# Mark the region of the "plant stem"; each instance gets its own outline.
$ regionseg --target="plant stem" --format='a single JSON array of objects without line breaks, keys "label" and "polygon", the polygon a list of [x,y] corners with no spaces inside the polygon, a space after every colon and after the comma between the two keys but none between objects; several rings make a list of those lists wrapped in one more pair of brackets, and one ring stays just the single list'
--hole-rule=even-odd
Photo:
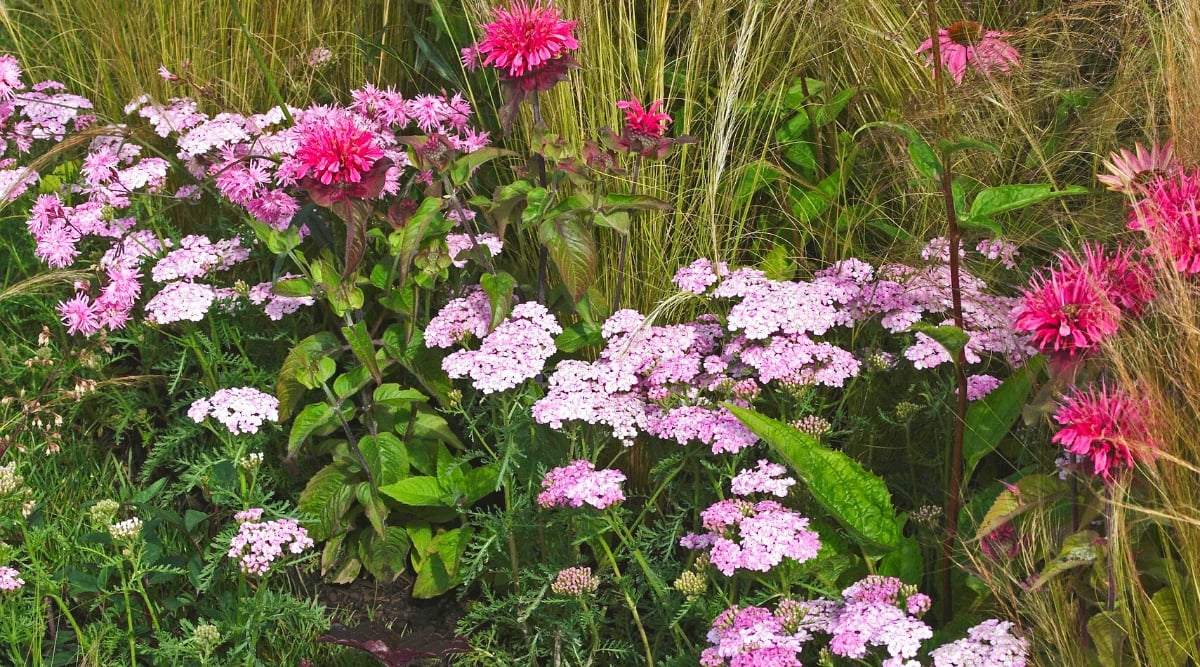
[{"label": "plant stem", "polygon": [[[544,305],[546,301],[546,297],[548,274],[548,248],[543,244],[539,242],[539,252],[537,274],[537,302]],[[548,188],[548,182],[546,170],[545,158],[539,151],[533,151],[532,159],[538,175],[539,185],[543,188]],[[532,98],[531,105],[535,129],[539,131],[546,129],[541,113],[539,93],[535,92]]]},{"label": "plant stem", "polygon": [[654,663],[652,650],[638,611],[637,606],[622,583],[623,578],[621,574],[612,550],[604,539],[600,538],[596,540],[603,548],[613,569],[614,576],[617,581],[628,606],[631,612],[644,649],[647,667],[653,667]]},{"label": "plant stem", "polygon": [[[945,517],[945,531],[940,562],[942,591],[942,620],[946,623],[953,615],[952,574],[952,554],[957,536],[958,518],[962,505],[961,491],[963,460],[963,446],[967,408],[967,384],[965,350],[961,349],[956,353],[955,370],[957,398],[949,465]],[[940,153],[941,168],[940,185],[946,211],[949,252],[950,285],[954,326],[962,330],[964,326],[959,253],[960,233],[953,196],[953,179],[949,153],[943,149]],[[936,96],[938,105],[939,136],[945,138],[947,134],[947,108],[945,94],[944,75],[941,70],[941,52],[936,0],[927,0],[926,4],[930,27]]]},{"label": "plant stem", "polygon": [[[630,227],[628,233],[621,236],[619,248],[618,273],[612,310],[614,312],[620,310],[621,306],[629,243],[629,238],[633,230],[633,224],[636,218],[636,211],[631,211],[630,216]],[[637,155],[634,161],[631,174],[632,180],[630,195],[633,196],[637,194],[641,163],[641,155]]]},{"label": "plant stem", "polygon": [[263,75],[269,91],[278,104],[283,115],[289,125],[295,125],[294,120],[282,95],[270,71],[250,29],[244,17],[238,0],[234,0],[231,4],[242,31]]}]

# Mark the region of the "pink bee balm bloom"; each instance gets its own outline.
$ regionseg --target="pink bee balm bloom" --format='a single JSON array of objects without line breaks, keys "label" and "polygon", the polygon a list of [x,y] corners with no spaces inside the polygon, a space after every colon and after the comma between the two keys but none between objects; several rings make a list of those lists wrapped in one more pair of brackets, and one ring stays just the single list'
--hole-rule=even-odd
[{"label": "pink bee balm bloom", "polygon": [[1158,447],[1144,416],[1145,402],[1135,399],[1123,391],[1101,384],[1098,389],[1075,390],[1064,399],[1053,416],[1062,427],[1052,438],[1053,442],[1063,445],[1066,451],[1091,461],[1093,472],[1107,483],[1112,481],[1121,472],[1120,468],[1132,468],[1135,461],[1149,459]]},{"label": "pink bee balm bloom", "polygon": [[1054,272],[1048,278],[1039,274],[1024,294],[1020,303],[1013,311],[1014,327],[1017,331],[1032,334],[1032,343],[1042,352],[1064,354],[1071,357],[1098,347],[1101,342],[1116,332],[1119,325],[1120,313],[1107,298],[1102,288],[1090,280],[1080,279]]},{"label": "pink bee balm bloom", "polygon": [[365,175],[385,153],[377,146],[372,133],[359,127],[348,114],[332,114],[311,123],[301,125],[296,158],[299,162],[297,177],[303,177],[309,174],[323,185],[360,183]]},{"label": "pink bee balm bloom", "polygon": [[[961,21],[938,31],[941,65],[949,71],[956,84],[961,84],[968,67],[973,65],[982,75],[989,76],[994,69],[1004,72],[1010,71],[1012,66],[1019,66],[1019,56],[1017,50],[1002,39],[1010,34],[1003,32],[986,30],[978,23],[970,21]],[[936,71],[932,50],[934,45],[931,38],[922,43],[915,53],[919,54],[928,51],[926,55],[927,65]]]},{"label": "pink bee balm bloom", "polygon": [[578,21],[562,20],[559,9],[550,4],[543,5],[541,0],[536,0],[532,5],[525,0],[516,0],[509,9],[497,8],[493,10],[493,21],[483,26],[486,35],[474,47],[474,51],[467,54],[481,56],[483,65],[507,71],[507,76],[515,78],[530,74],[579,47],[573,33]]},{"label": "pink bee balm bloom", "polygon": [[1130,227],[1145,230],[1150,237],[1152,249],[1166,262],[1170,262],[1178,272],[1189,275],[1200,272],[1200,170],[1186,171],[1178,170],[1169,177],[1161,177],[1148,186],[1147,197],[1139,203],[1131,217]]},{"label": "pink bee balm bloom", "polygon": [[625,113],[626,125],[630,131],[654,137],[661,137],[673,120],[671,116],[661,111],[660,108],[663,102],[659,100],[652,102],[647,110],[635,96],[629,100],[618,101],[615,105]]},{"label": "pink bee balm bloom", "polygon": [[1173,157],[1171,144],[1168,140],[1161,145],[1154,141],[1148,149],[1140,143],[1135,144],[1133,152],[1123,148],[1119,152],[1112,152],[1102,166],[1109,172],[1105,174],[1097,174],[1097,180],[1106,185],[1109,190],[1137,195],[1143,194],[1143,188],[1158,178],[1169,176],[1180,167]]}]

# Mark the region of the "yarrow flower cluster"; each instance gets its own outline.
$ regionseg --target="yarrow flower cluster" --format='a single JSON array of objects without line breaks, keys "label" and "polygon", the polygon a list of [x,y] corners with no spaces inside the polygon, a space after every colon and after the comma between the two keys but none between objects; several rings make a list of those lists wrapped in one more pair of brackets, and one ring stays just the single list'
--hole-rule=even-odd
[{"label": "yarrow flower cluster", "polygon": [[799,563],[815,558],[820,549],[820,540],[816,533],[808,529],[809,520],[773,501],[763,501],[756,503],[741,499],[730,499],[717,502],[702,512],[703,525],[709,532],[700,535],[690,534],[681,539],[680,545],[692,549],[709,549],[708,556],[715,568],[730,577],[739,569],[767,572],[787,558]]},{"label": "yarrow flower cluster", "polygon": [[133,542],[139,537],[143,523],[137,516],[129,519],[113,524],[108,527],[108,531],[113,540],[120,542]]},{"label": "yarrow flower cluster", "polygon": [[558,595],[573,597],[580,597],[595,592],[599,585],[600,581],[598,577],[593,575],[590,567],[573,567],[559,571],[551,585],[551,590]]},{"label": "yarrow flower cluster", "polygon": [[1051,440],[1062,445],[1068,453],[1074,454],[1091,463],[1093,473],[1107,483],[1114,481],[1124,470],[1132,468],[1135,462],[1149,460],[1160,446],[1145,417],[1149,407],[1144,402],[1102,382],[1099,387],[1084,389],[1075,388],[1062,401],[1053,418],[1062,426]]},{"label": "yarrow flower cluster", "polygon": [[760,459],[757,464],[757,468],[744,470],[734,477],[731,484],[731,490],[735,495],[748,496],[757,493],[765,493],[774,495],[782,498],[787,496],[791,486],[796,485],[796,480],[788,477],[780,477],[786,473],[786,468],[781,465],[772,463],[764,459]]},{"label": "yarrow flower cluster", "polygon": [[[840,600],[819,599],[810,601],[781,600],[774,611],[761,607],[736,605],[725,610],[713,622],[707,637],[710,646],[702,652],[700,664],[708,667],[769,665],[773,666],[802,667],[799,656],[804,649],[822,639],[828,638],[828,651],[834,655],[857,660],[864,660],[873,648],[884,648],[887,656],[882,663],[886,667],[919,667],[918,654],[923,641],[932,637],[932,629],[918,618],[930,607],[930,599],[896,578],[872,576],[847,587]],[[1010,663],[996,662],[982,662],[973,664],[1000,667]]]},{"label": "yarrow flower cluster", "polygon": [[1026,667],[1029,641],[1011,634],[1012,622],[989,619],[969,629],[967,637],[934,649],[930,654],[934,661],[934,667]]},{"label": "yarrow flower cluster", "polygon": [[199,424],[210,416],[222,424],[234,435],[245,433],[256,433],[264,422],[278,420],[278,411],[279,403],[276,397],[250,387],[220,389],[209,398],[194,401],[188,411],[188,416]]},{"label": "yarrow flower cluster", "polygon": [[285,550],[292,554],[299,554],[315,545],[308,532],[293,519],[281,519],[265,522],[261,522],[262,508],[256,508],[238,514],[235,518],[239,523],[238,530],[231,540],[227,556],[238,561],[241,572],[262,576],[266,575],[275,561],[284,554]]},{"label": "yarrow flower cluster", "polygon": [[556,352],[554,337],[563,332],[553,315],[543,306],[534,301],[515,305],[507,319],[484,337],[478,350],[459,350],[443,358],[443,368],[451,378],[471,377],[474,387],[485,394],[511,389],[541,373],[546,360]]},{"label": "yarrow flower cluster", "polygon": [[562,507],[580,507],[587,504],[598,509],[603,509],[626,500],[620,485],[626,478],[624,474],[617,470],[596,470],[594,464],[586,460],[576,460],[565,466],[552,469],[547,473],[542,482],[543,491],[537,497],[538,504],[545,508]]},{"label": "yarrow flower cluster", "polygon": [[3,566],[0,569],[0,592],[11,592],[16,591],[24,586],[25,582],[20,576],[19,571],[11,567]]},{"label": "yarrow flower cluster", "polygon": [[[760,270],[731,268],[702,258],[677,272],[675,282],[682,290],[732,303],[724,326],[709,316],[678,325],[654,325],[632,310],[615,312],[601,328],[607,345],[594,362],[562,361],[551,377],[548,393],[533,406],[534,420],[558,428],[571,419],[606,426],[627,445],[642,433],[686,444],[698,440],[716,453],[741,451],[759,440],[721,405],[722,401],[745,406],[769,383],[786,388],[815,385],[839,388],[863,370],[861,356],[821,338],[835,331],[875,320],[891,333],[903,332],[929,315],[935,324],[949,324],[950,284],[948,267],[938,262],[920,269],[895,264],[877,268],[856,259],[839,262],[804,281],[771,281]],[[964,272],[962,283],[965,327],[970,336],[966,351],[968,363],[982,363],[985,354],[996,354],[1015,366],[1034,353],[1025,337],[1013,334],[1011,313],[1017,300],[989,294],[984,282]],[[903,355],[919,369],[952,362],[947,350],[926,334],[918,334]],[[978,380],[975,393],[982,393],[986,381]],[[868,358],[888,359],[873,351]],[[473,321],[483,327],[485,317]]]},{"label": "yarrow flower cluster", "polygon": [[1006,73],[1020,64],[1018,51],[1004,40],[1008,33],[984,29],[980,24],[972,21],[960,21],[938,31],[940,63],[934,63],[932,38],[926,40],[916,49],[916,54],[926,53],[926,64],[937,74],[939,64],[948,71],[956,84],[961,84],[970,66],[986,77],[997,71]]}]

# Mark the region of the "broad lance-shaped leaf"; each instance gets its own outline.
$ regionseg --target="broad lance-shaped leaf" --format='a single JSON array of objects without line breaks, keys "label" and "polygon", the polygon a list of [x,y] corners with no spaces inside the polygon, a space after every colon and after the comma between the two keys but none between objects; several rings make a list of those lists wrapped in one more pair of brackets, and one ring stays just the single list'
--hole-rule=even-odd
[{"label": "broad lance-shaped leaf", "polygon": [[786,424],[744,408],[727,404],[726,408],[753,432],[765,441],[786,460],[805,484],[815,499],[827,510],[863,545],[890,551],[901,545],[900,526],[891,503],[890,495],[883,480],[862,468],[860,464],[843,453],[822,447],[816,439]]},{"label": "broad lance-shaped leaf", "polygon": [[1035,356],[986,396],[970,404],[966,417],[963,452],[964,458],[963,484],[965,488],[975,468],[983,457],[994,450],[1007,434],[1026,403],[1032,387],[1032,379],[1039,374],[1044,363],[1044,357]]},{"label": "broad lance-shaped leaf", "polygon": [[987,217],[1000,213],[1016,210],[1035,203],[1062,196],[1085,194],[1090,191],[1080,186],[1070,186],[1060,190],[1054,190],[1051,184],[1016,184],[991,187],[980,192],[974,199],[969,212],[969,218]]},{"label": "broad lance-shaped leaf", "polygon": [[578,301],[587,291],[594,281],[597,261],[595,244],[591,231],[572,215],[561,215],[551,219],[543,220],[538,227],[539,241],[547,248],[549,256],[558,270],[564,284],[574,300]]},{"label": "broad lance-shaped leaf", "polygon": [[513,303],[513,296],[517,281],[509,274],[504,271],[492,274],[484,274],[480,280],[481,287],[487,295],[492,314],[489,328],[494,329],[502,323],[508,316],[512,309]]},{"label": "broad lance-shaped leaf", "polygon": [[340,348],[339,340],[330,332],[321,332],[308,337],[296,344],[288,354],[281,367],[276,386],[276,394],[280,402],[278,418],[282,422],[288,420],[300,403],[306,388],[317,388],[323,381],[318,363]]},{"label": "broad lance-shaped leaf", "polygon": [[941,161],[935,152],[914,128],[901,124],[883,121],[877,121],[863,126],[859,131],[878,126],[891,129],[905,136],[908,140],[910,157],[914,165],[922,175],[931,180],[936,181],[940,180],[942,168]]},{"label": "broad lance-shaped leaf", "polygon": [[342,327],[342,332],[354,354],[369,372],[371,376],[377,384],[382,382],[382,375],[376,357],[374,344],[373,344],[365,322],[360,320],[352,326]]}]

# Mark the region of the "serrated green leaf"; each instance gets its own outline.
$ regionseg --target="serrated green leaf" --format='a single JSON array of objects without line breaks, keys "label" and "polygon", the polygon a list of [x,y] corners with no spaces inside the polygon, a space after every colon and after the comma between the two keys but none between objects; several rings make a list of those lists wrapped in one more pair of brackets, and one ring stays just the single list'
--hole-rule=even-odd
[{"label": "serrated green leaf", "polygon": [[426,393],[432,396],[441,404],[445,404],[450,391],[454,389],[453,385],[441,365],[441,353],[437,350],[425,346],[423,332],[417,329],[412,332],[412,338],[406,341],[406,331],[404,325],[394,324],[386,329],[382,337],[385,350],[389,357],[397,361],[416,378]]},{"label": "serrated green leaf", "polygon": [[457,499],[459,505],[464,508],[473,505],[484,497],[498,490],[498,468],[494,465],[485,465],[470,470],[465,474],[457,490],[461,497]]},{"label": "serrated green leaf", "polygon": [[1124,647],[1129,634],[1121,627],[1119,615],[1115,612],[1102,611],[1097,613],[1089,619],[1087,625],[1088,633],[1095,648],[1095,652],[1101,667],[1123,667],[1126,663],[1124,659]]},{"label": "serrated green leaf", "polygon": [[427,396],[418,390],[401,386],[396,383],[383,383],[374,390],[372,399],[375,404],[396,407],[404,407],[416,402],[424,402],[428,400]]},{"label": "serrated green leaf", "polygon": [[302,399],[305,388],[312,389],[320,386],[318,365],[321,359],[325,358],[341,347],[335,335],[328,332],[321,332],[306,338],[295,345],[288,354],[281,366],[276,386],[276,394],[280,403],[278,411],[280,422],[288,420]]},{"label": "serrated green leaf", "polygon": [[550,259],[556,267],[565,287],[576,302],[582,297],[595,280],[597,258],[594,238],[590,230],[577,219],[572,216],[558,216],[551,219],[543,220],[538,226],[538,237],[541,244],[546,247]]},{"label": "serrated green leaf", "polygon": [[413,215],[408,219],[403,228],[393,233],[389,240],[393,253],[397,258],[398,284],[405,284],[414,259],[431,233],[438,233],[444,228],[449,229],[440,213],[443,201],[440,197],[426,197]]},{"label": "serrated green leaf", "polygon": [[814,189],[805,190],[796,186],[789,186],[789,195],[792,214],[802,226],[810,226],[835,203],[841,194],[844,183],[842,177],[842,172],[837,170],[818,183]]},{"label": "serrated green leaf", "polygon": [[802,480],[813,497],[841,523],[861,545],[892,551],[900,546],[901,533],[886,485],[879,477],[863,469],[861,465],[843,453],[822,447],[816,439],[786,424],[744,408],[727,404],[726,408],[751,430],[779,453]]},{"label": "serrated green leaf", "polygon": [[343,543],[349,533],[341,533],[328,539],[322,550],[321,563],[321,575],[324,576],[329,570],[335,566],[340,559]]},{"label": "serrated green leaf", "polygon": [[783,244],[775,244],[759,264],[758,268],[763,271],[768,279],[778,281],[789,281],[794,277],[798,266],[796,262],[792,260],[788,247]]},{"label": "serrated green leaf", "polygon": [[1045,360],[1041,357],[1034,357],[986,396],[970,404],[966,417],[963,448],[964,460],[963,487],[966,487],[975,468],[983,457],[995,450],[1020,415],[1032,389],[1032,381],[1040,372]]},{"label": "serrated green leaf", "polygon": [[337,411],[326,402],[308,404],[296,417],[289,435],[288,446],[288,454],[289,458],[294,456],[303,442],[309,438],[312,434],[320,429],[333,423],[337,417]]},{"label": "serrated green leaf", "polygon": [[629,213],[624,211],[615,211],[611,212],[597,211],[592,219],[593,224],[597,226],[611,229],[622,235],[629,235],[631,228],[631,218]]},{"label": "serrated green leaf", "polygon": [[1188,647],[1195,645],[1188,640],[1179,606],[1178,591],[1166,587],[1153,594],[1149,605],[1141,603],[1145,610],[1146,636],[1157,639],[1146,644],[1150,664],[1168,667],[1182,667],[1188,662]]},{"label": "serrated green leaf", "polygon": [[556,348],[565,353],[572,353],[584,347],[597,346],[603,343],[603,338],[599,327],[581,321],[564,329],[563,333],[557,336],[555,340]]},{"label": "serrated green leaf", "polygon": [[376,359],[375,349],[365,322],[360,320],[351,326],[342,327],[342,332],[352,351],[358,359],[368,370],[376,383],[382,382],[382,375]]},{"label": "serrated green leaf", "polygon": [[1058,496],[1066,493],[1066,485],[1056,477],[1043,474],[1025,475],[1015,485],[1015,490],[1007,487],[999,494],[977,529],[977,537],[985,536],[1026,511]]},{"label": "serrated green leaf", "polygon": [[332,389],[336,397],[343,400],[348,398],[366,386],[372,379],[369,369],[364,366],[356,366],[348,372],[340,375],[335,379]]},{"label": "serrated green leaf", "polygon": [[281,296],[294,298],[312,296],[314,291],[314,286],[307,278],[297,277],[276,282],[272,287],[271,291],[275,294]]},{"label": "serrated green leaf", "polygon": [[426,557],[419,570],[412,592],[414,599],[428,599],[440,595],[450,590],[457,582],[458,567],[464,550],[469,539],[470,531],[466,527],[442,532],[435,537],[426,549]]},{"label": "serrated green leaf", "polygon": [[896,577],[909,584],[920,585],[924,572],[924,563],[919,542],[913,537],[903,537],[898,548],[885,554],[881,560],[877,570],[879,575]]},{"label": "serrated green leaf", "polygon": [[406,447],[400,439],[391,433],[381,432],[374,436],[364,436],[359,442],[359,448],[377,484],[381,486],[393,483],[409,474],[410,466]]},{"label": "serrated green leaf", "polygon": [[427,476],[411,476],[379,488],[380,492],[403,504],[416,507],[453,507],[453,503],[445,499],[446,493],[437,477]]},{"label": "serrated green leaf", "polygon": [[362,569],[362,562],[357,558],[345,558],[329,581],[335,584],[346,584],[353,583],[358,577]]},{"label": "serrated green leaf", "polygon": [[741,210],[747,205],[756,193],[781,179],[783,175],[776,167],[768,162],[761,160],[744,166],[733,192],[733,203],[736,210]]},{"label": "serrated green leaf", "polygon": [[987,188],[977,194],[972,203],[968,217],[973,219],[990,217],[1000,213],[1010,212],[1043,201],[1058,197],[1088,193],[1089,189],[1079,186],[1069,186],[1060,190],[1054,190],[1051,184],[1013,184]]},{"label": "serrated green leaf", "polygon": [[599,210],[606,212],[642,210],[669,211],[673,210],[673,206],[668,202],[654,196],[616,193],[610,193],[604,196],[603,203]]},{"label": "serrated green leaf", "polygon": [[388,582],[393,581],[403,573],[411,547],[411,543],[405,530],[395,526],[389,526],[382,538],[371,533],[364,541],[360,556],[364,566],[373,577],[380,581]]},{"label": "serrated green leaf", "polygon": [[854,87],[850,87],[837,92],[829,101],[817,108],[815,115],[815,122],[818,127],[823,127],[836,119],[853,97],[858,93],[858,89]]},{"label": "serrated green leaf", "polygon": [[328,539],[340,523],[341,518],[349,508],[353,496],[345,493],[354,483],[352,475],[342,467],[331,464],[321,469],[309,479],[297,502],[299,511],[312,519],[305,521],[305,525],[313,539],[318,541]]},{"label": "serrated green leaf", "polygon": [[526,229],[539,226],[542,221],[552,207],[553,199],[545,188],[537,187],[529,190],[524,196],[526,206],[521,215],[522,228]]},{"label": "serrated green leaf", "polygon": [[513,296],[516,285],[516,278],[505,272],[500,272],[493,274],[486,274],[481,277],[480,284],[486,294],[487,294],[492,315],[489,328],[494,329],[498,326],[507,318],[513,307]]},{"label": "serrated green leaf", "polygon": [[449,171],[453,184],[460,187],[467,183],[470,177],[479,167],[496,158],[517,155],[512,151],[495,147],[486,147],[460,157],[451,164]]}]

